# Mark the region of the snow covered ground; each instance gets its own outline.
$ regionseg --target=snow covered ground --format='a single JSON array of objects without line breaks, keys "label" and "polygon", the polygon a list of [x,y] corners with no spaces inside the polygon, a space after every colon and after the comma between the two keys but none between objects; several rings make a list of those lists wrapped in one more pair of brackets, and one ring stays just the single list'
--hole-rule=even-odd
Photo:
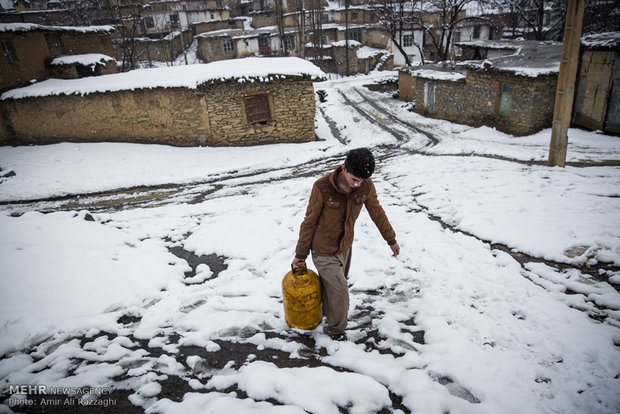
[{"label": "snow covered ground", "polygon": [[[175,148],[162,146],[101,143],[0,148],[0,396],[0,412],[31,412],[43,402],[33,391],[15,389],[21,385],[44,386],[46,396],[67,395],[77,405],[100,403],[115,413],[122,404],[133,404],[150,413],[224,412],[263,413],[618,413],[620,404],[620,138],[570,129],[567,168],[545,167],[551,130],[525,137],[512,137],[488,128],[476,128],[420,117],[388,94],[368,91],[363,85],[395,77],[391,72],[316,83],[328,95],[317,111],[317,142],[241,148]],[[333,342],[318,328],[306,337],[286,329],[279,286],[292,261],[299,227],[313,181],[337,166],[348,149],[371,146],[379,160],[374,180],[383,205],[397,233],[402,255],[395,259],[366,214],[358,219],[350,280],[351,300],[349,342]],[[122,195],[92,195],[100,192],[139,188],[170,191],[167,197],[118,210],[105,207],[105,201]],[[406,123],[393,121],[388,112]]]}]

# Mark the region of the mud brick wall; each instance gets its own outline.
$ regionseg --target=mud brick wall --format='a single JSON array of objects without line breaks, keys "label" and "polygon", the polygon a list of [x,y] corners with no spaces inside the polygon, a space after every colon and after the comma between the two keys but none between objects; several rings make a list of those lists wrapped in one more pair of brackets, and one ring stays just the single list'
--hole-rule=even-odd
[{"label": "mud brick wall", "polygon": [[[551,126],[557,82],[557,74],[534,77],[522,76],[510,72],[491,70],[471,71],[464,80],[455,81],[415,78],[405,71],[399,72],[399,86],[401,99],[415,102],[414,111],[423,115],[474,126],[487,125],[513,135],[527,135]],[[513,84],[511,110],[508,116],[499,116],[502,83],[509,83]],[[435,114],[429,114],[425,102],[425,86],[427,82],[435,82]]]},{"label": "mud brick wall", "polygon": [[74,55],[92,53],[98,53],[113,57],[115,54],[111,36],[105,34],[63,33],[61,38],[62,50],[64,55]]},{"label": "mud brick wall", "polygon": [[195,34],[199,34],[213,31],[217,30],[232,29],[243,29],[243,19],[228,19],[226,20],[222,20],[206,22],[201,22],[193,23],[192,26],[194,28]]},{"label": "mud brick wall", "polygon": [[[197,89],[177,88],[164,88],[89,94],[84,96],[74,95],[53,96],[0,101],[0,107],[4,123],[0,141],[40,144],[66,141],[81,142],[129,142],[163,144],[182,146],[241,146],[287,142],[307,142],[315,139],[314,126],[315,107],[314,90],[312,81],[284,79],[276,82],[239,83],[235,81],[201,86]],[[268,93],[271,120],[260,123],[249,123],[245,116],[244,97],[258,93]]]},{"label": "mud brick wall", "polygon": [[[144,61],[151,61],[155,60],[168,62],[173,61],[185,51],[193,41],[193,37],[190,30],[186,30],[171,38],[161,39],[148,39],[142,38],[134,40],[135,54],[137,60]],[[122,51],[119,46],[116,50],[116,59],[122,62]]]},{"label": "mud brick wall", "polygon": [[10,41],[16,54],[19,63],[8,63],[3,55],[0,59],[0,91],[4,91],[15,87],[27,85],[31,79],[36,79],[40,80],[47,78],[47,70],[45,62],[51,58],[43,32],[38,31],[36,32],[21,32],[17,33],[7,32],[0,33],[0,40],[5,41]]}]

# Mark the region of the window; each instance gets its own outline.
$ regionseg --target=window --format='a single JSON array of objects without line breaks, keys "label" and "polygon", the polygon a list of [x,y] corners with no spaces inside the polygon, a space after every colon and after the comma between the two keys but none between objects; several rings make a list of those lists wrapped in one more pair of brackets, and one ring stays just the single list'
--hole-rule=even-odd
[{"label": "window", "polygon": [[328,39],[327,35],[322,35],[321,38],[321,45],[327,45],[328,43]]},{"label": "window", "polygon": [[11,64],[17,62],[17,58],[14,50],[10,41],[6,40],[2,41],[2,46],[7,63]]},{"label": "window", "polygon": [[402,46],[405,47],[409,47],[413,46],[413,35],[409,34],[404,34],[402,40]]},{"label": "window", "polygon": [[151,16],[146,16],[148,17],[144,17],[144,25],[146,29],[151,29],[155,27],[154,20],[155,19]]},{"label": "window", "polygon": [[351,21],[357,21],[358,19],[358,13],[356,12],[352,12],[351,15]]},{"label": "window", "polygon": [[473,39],[480,39],[481,31],[481,26],[477,25],[475,27],[474,25],[473,35]]},{"label": "window", "polygon": [[510,116],[512,102],[513,84],[509,83],[502,83],[501,90],[501,94],[499,112],[499,116],[506,117]]},{"label": "window", "polygon": [[224,53],[225,52],[233,52],[234,50],[234,44],[231,38],[227,38],[227,39],[222,40],[222,45]]},{"label": "window", "polygon": [[353,29],[348,31],[348,40],[352,40],[357,41],[361,43],[362,41],[362,37],[361,30],[359,29]]},{"label": "window", "polygon": [[327,24],[329,21],[329,15],[327,13],[323,13],[322,15],[321,13],[321,23],[323,24]]},{"label": "window", "polygon": [[454,34],[454,42],[457,43],[461,42],[461,32],[459,31],[455,31]]},{"label": "window", "polygon": [[284,37],[285,46],[286,50],[294,50],[296,46],[295,35],[288,35]]},{"label": "window", "polygon": [[180,27],[179,18],[178,14],[171,14],[170,16],[169,14],[170,24],[171,28],[176,28]]},{"label": "window", "polygon": [[426,82],[425,85],[425,97],[424,101],[426,108],[428,114],[434,114],[435,112],[435,86],[434,82]]},{"label": "window", "polygon": [[269,104],[268,94],[259,94],[261,95],[256,95],[245,97],[245,107],[246,115],[248,123],[254,123],[270,121],[271,119]]},{"label": "window", "polygon": [[62,43],[61,38],[58,34],[46,33],[45,37],[48,49],[52,58],[64,55],[64,51]]},{"label": "window", "polygon": [[269,37],[265,36],[259,36],[258,41],[259,49],[266,49],[270,48],[270,46]]}]

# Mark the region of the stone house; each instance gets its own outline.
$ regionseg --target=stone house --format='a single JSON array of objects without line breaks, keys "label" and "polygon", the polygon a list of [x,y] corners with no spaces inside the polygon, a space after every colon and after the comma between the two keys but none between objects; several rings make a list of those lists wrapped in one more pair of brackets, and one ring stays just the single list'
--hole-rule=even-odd
[{"label": "stone house", "polygon": [[399,87],[401,99],[413,102],[415,112],[427,116],[475,126],[487,125],[513,135],[528,135],[551,126],[554,106],[561,51],[561,44],[539,44],[535,42],[528,45],[522,45],[521,54],[476,62],[467,62],[449,68],[430,65],[399,70]]},{"label": "stone house", "polygon": [[80,142],[101,142],[106,141],[163,144],[181,146],[243,146],[259,144],[305,142],[315,140],[315,97],[313,81],[326,79],[324,73],[311,63],[300,58],[248,58],[203,64],[145,69],[87,79],[62,80],[52,79],[27,87],[5,92],[0,99],[1,120],[0,143],[39,144],[67,141]]},{"label": "stone house", "polygon": [[[179,29],[172,32],[166,35],[155,38],[145,37],[134,38],[134,52],[136,60],[150,62],[154,61],[167,62],[172,62],[180,55],[186,51],[193,41],[193,35],[192,30],[188,29],[183,30]],[[122,60],[122,55],[121,50],[117,50],[117,59]]]},{"label": "stone house", "polygon": [[[95,53],[109,57],[114,55],[111,34],[115,29],[109,26],[71,27],[49,26],[27,23],[5,23],[0,25],[0,43],[2,43],[3,55],[0,59],[0,92],[16,87],[28,84],[33,80],[41,81],[48,78],[55,68],[51,69],[49,64],[56,58],[72,55],[81,55]],[[105,73],[116,72],[116,65],[105,63]],[[79,60],[72,65],[79,67]],[[76,75],[80,71],[76,68]]]},{"label": "stone house", "polygon": [[609,32],[594,35],[584,36],[581,41],[581,51],[579,73],[576,90],[573,117],[573,123],[592,130],[601,130],[615,134],[620,134],[620,32]]},{"label": "stone house", "polygon": [[230,18],[230,9],[222,6],[222,1],[214,0],[205,1],[195,0],[165,0],[163,1],[149,2],[144,5],[144,9],[142,17],[143,28],[146,35],[157,35],[161,33],[167,34],[178,29],[189,29],[193,23],[225,20]]},{"label": "stone house", "polygon": [[474,41],[470,42],[455,42],[456,53],[455,51],[456,60],[462,61],[469,60],[483,60],[512,55],[518,52],[520,47],[518,43],[514,42],[500,41],[502,42],[484,41]]},{"label": "stone house", "polygon": [[243,29],[245,19],[241,18],[230,18],[232,19],[219,20],[204,22],[197,22],[192,24],[192,29],[195,35],[201,34],[202,33],[216,31],[230,29]]},{"label": "stone house", "polygon": [[[251,30],[241,29],[220,30],[216,31],[203,33],[196,36],[197,44],[197,55],[203,61],[208,62],[220,60],[239,58],[250,56],[257,56],[284,55],[283,50],[283,46],[277,31],[268,28],[264,29],[255,29]],[[287,29],[285,32],[286,51],[289,56],[299,56],[299,44],[296,32],[292,29]]]}]

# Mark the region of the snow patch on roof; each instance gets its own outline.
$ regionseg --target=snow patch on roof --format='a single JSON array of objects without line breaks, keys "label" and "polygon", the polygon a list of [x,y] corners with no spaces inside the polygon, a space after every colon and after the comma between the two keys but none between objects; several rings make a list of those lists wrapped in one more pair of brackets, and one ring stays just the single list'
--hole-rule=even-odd
[{"label": "snow patch on roof", "polygon": [[620,45],[620,32],[605,32],[596,34],[588,35],[581,38],[581,45],[585,47],[616,47]]},{"label": "snow patch on roof", "polygon": [[[346,47],[347,43],[347,41],[346,40],[342,40],[340,41],[332,42],[331,45],[335,47]],[[348,46],[351,47],[359,47],[363,45],[359,42],[354,40],[348,40]]]},{"label": "snow patch on roof", "polygon": [[110,61],[116,61],[112,57],[102,54],[93,53],[89,54],[71,55],[57,57],[51,61],[50,65],[68,65],[77,63],[86,66],[93,66],[99,63]]},{"label": "snow patch on roof", "polygon": [[17,32],[40,31],[76,32],[83,33],[103,33],[112,32],[116,29],[111,25],[89,26],[50,26],[31,23],[2,23],[0,26],[0,32]]},{"label": "snow patch on roof", "polygon": [[466,79],[466,75],[456,72],[450,72],[428,69],[418,69],[410,72],[412,76],[417,77],[428,79],[437,80],[453,81],[455,82]]},{"label": "snow patch on roof", "polygon": [[326,80],[326,75],[319,68],[310,62],[300,58],[288,57],[262,58],[250,57],[249,58],[220,61],[204,64],[143,69],[128,72],[85,78],[65,80],[59,79],[51,79],[26,87],[7,91],[1,96],[0,100],[59,95],[85,95],[93,93],[127,90],[162,88],[185,88],[196,89],[199,85],[209,82],[223,82],[229,80],[236,80],[240,82],[267,82],[275,79],[289,77],[307,77],[313,80]]},{"label": "snow patch on roof", "polygon": [[363,46],[357,50],[357,55],[358,59],[364,59],[384,54],[389,53],[386,49],[380,49],[374,48],[367,46]]}]

